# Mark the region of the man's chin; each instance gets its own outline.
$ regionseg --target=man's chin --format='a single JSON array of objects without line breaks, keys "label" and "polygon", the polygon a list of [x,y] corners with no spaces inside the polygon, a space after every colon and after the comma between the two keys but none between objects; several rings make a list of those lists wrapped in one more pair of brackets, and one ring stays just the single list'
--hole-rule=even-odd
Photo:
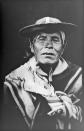
[{"label": "man's chin", "polygon": [[41,61],[43,60],[39,61],[39,62],[43,64],[53,64],[57,62],[59,60],[50,60],[46,59],[48,60],[45,60]]}]

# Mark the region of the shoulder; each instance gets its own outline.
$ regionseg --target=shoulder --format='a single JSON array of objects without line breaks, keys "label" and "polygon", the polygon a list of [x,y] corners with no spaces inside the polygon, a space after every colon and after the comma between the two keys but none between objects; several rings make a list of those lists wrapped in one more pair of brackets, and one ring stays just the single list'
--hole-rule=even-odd
[{"label": "shoulder", "polygon": [[29,60],[29,61],[22,65],[21,66],[10,73],[5,77],[4,86],[5,87],[9,87],[9,88],[12,92],[12,89],[16,90],[17,93],[18,88],[20,90],[24,88],[25,85],[27,88],[29,83],[31,85],[32,80],[33,82],[33,74],[35,70],[36,69],[32,69],[35,68],[33,62],[32,64],[32,59]]},{"label": "shoulder", "polygon": [[[73,63],[69,61],[67,61],[68,65],[67,71],[66,71],[69,77],[67,86],[66,86],[65,90],[70,92],[71,93],[72,92],[76,93],[76,94],[80,92],[83,86],[82,79],[82,73],[83,75],[82,71],[82,67],[79,65]],[[69,90],[70,90],[71,91],[69,91]]]},{"label": "shoulder", "polygon": [[60,75],[65,77],[65,76],[69,77],[67,76],[71,77],[76,74],[78,74],[82,73],[82,69],[83,70],[81,66],[73,63],[73,62],[70,61],[63,58],[61,59],[63,67],[66,67],[62,73]]},{"label": "shoulder", "polygon": [[66,61],[68,65],[67,71],[68,70],[70,72],[74,73],[79,72],[80,73],[81,72],[82,74],[82,69],[83,71],[82,66],[75,64],[67,60]]},{"label": "shoulder", "polygon": [[6,76],[5,78],[7,79],[9,77],[14,78],[18,78],[16,77],[20,78],[24,78],[28,73],[29,72],[32,70],[35,70],[36,64],[35,59],[34,58],[30,58],[32,59],[28,59],[30,60],[28,61],[16,69],[11,72],[7,75]]},{"label": "shoulder", "polygon": [[24,78],[24,74],[26,74],[28,69],[28,64],[26,63],[22,65],[16,69],[12,71],[7,75],[6,75],[5,79],[8,79],[9,77],[12,78],[16,78],[14,79],[19,78]]}]

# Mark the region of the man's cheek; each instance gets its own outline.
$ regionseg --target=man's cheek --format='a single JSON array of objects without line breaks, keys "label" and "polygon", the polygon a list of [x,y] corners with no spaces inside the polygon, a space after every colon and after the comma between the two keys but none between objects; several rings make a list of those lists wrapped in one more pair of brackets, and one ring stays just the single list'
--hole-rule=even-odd
[{"label": "man's cheek", "polygon": [[55,49],[56,55],[57,53],[60,54],[63,50],[63,48],[61,47],[57,48],[59,49]]},{"label": "man's cheek", "polygon": [[59,47],[54,49],[58,52],[60,52],[62,50],[62,46]]},{"label": "man's cheek", "polygon": [[41,57],[41,53],[37,50],[35,52],[35,56],[39,59]]}]

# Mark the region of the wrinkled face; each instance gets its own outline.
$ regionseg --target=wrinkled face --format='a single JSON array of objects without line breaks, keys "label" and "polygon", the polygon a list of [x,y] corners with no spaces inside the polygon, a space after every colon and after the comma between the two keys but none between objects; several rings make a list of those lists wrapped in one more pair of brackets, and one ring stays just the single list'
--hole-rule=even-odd
[{"label": "wrinkled face", "polygon": [[[64,42],[63,37],[61,33],[54,33],[50,34],[49,32],[49,34],[45,33],[40,33],[40,34],[36,36],[33,40],[33,44],[31,46],[31,50],[34,54],[35,56],[35,58],[38,63],[46,64],[50,63],[48,64],[53,64],[58,61],[59,57],[60,58],[62,51],[63,53]],[[64,36],[66,35],[64,34],[63,34]],[[64,38],[65,40],[65,37]]]}]

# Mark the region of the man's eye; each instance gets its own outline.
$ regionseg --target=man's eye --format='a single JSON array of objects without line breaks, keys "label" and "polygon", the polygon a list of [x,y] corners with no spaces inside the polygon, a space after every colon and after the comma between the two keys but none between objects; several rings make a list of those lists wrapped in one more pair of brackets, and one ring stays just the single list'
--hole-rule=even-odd
[{"label": "man's eye", "polygon": [[52,41],[57,42],[59,42],[59,39],[57,38],[53,38]]},{"label": "man's eye", "polygon": [[38,40],[42,40],[42,41],[46,39],[46,37],[42,36],[38,38]]}]

